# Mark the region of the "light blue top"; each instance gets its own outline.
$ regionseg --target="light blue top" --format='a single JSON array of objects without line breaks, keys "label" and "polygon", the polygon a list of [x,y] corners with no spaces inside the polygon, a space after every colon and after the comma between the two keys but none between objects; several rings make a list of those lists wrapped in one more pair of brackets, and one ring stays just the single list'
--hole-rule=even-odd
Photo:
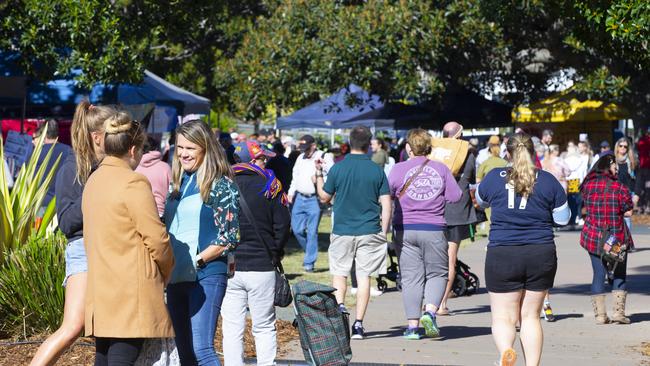
[{"label": "light blue top", "polygon": [[165,222],[169,233],[176,262],[170,283],[189,282],[197,281],[197,274],[199,279],[209,274],[226,273],[226,259],[222,257],[210,262],[205,268],[197,270],[195,260],[196,255],[209,245],[216,243],[220,233],[219,229],[215,223],[214,210],[203,202],[196,181],[196,174],[184,174],[180,192],[180,199],[168,198],[165,211]]}]

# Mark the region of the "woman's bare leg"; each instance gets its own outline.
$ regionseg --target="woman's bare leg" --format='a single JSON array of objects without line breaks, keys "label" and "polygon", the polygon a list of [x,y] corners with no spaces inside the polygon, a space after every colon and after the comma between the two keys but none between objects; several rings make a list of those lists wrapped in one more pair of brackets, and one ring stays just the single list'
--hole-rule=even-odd
[{"label": "woman's bare leg", "polygon": [[84,327],[85,315],[85,299],[87,279],[87,273],[83,272],[70,276],[66,282],[64,313],[63,321],[59,329],[49,337],[39,348],[36,354],[32,360],[29,366],[36,366],[53,365],[64,351],[77,339]]},{"label": "woman's bare leg", "polygon": [[506,293],[489,293],[490,297],[492,320],[492,334],[500,356],[506,351],[513,348],[516,336],[516,324],[519,318],[521,299],[523,291],[517,291]]},{"label": "woman's bare leg", "polygon": [[543,345],[543,334],[540,317],[540,313],[547,291],[531,291],[525,290],[523,297],[523,301],[521,307],[521,319],[520,338],[526,364],[526,366],[538,366],[540,362]]}]

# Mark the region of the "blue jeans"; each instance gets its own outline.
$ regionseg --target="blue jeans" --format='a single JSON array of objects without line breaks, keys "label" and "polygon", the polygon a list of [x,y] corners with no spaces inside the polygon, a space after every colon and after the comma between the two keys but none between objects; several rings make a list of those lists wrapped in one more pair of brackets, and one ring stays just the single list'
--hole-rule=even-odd
[{"label": "blue jeans", "polygon": [[[590,258],[593,271],[593,276],[591,290],[592,295],[598,295],[606,292],[605,283],[607,276],[607,267],[599,255],[589,253]],[[611,280],[612,290],[626,290],[626,274],[627,258],[625,261],[618,264],[613,274],[613,279]]]},{"label": "blue jeans", "polygon": [[298,193],[296,193],[292,210],[291,225],[298,242],[305,252],[305,256],[302,264],[307,267],[312,267],[316,261],[318,253],[318,228],[320,216],[320,207],[316,196],[309,197],[305,197]]},{"label": "blue jeans", "polygon": [[571,211],[570,219],[568,225],[575,225],[578,218],[580,214],[582,206],[582,198],[580,193],[569,193],[567,196],[568,201],[568,205]]},{"label": "blue jeans", "polygon": [[182,365],[202,365],[217,366],[221,365],[214,348],[214,340],[216,327],[227,285],[227,274],[215,274],[194,282],[184,282],[167,285],[167,304],[176,336],[175,340]]}]

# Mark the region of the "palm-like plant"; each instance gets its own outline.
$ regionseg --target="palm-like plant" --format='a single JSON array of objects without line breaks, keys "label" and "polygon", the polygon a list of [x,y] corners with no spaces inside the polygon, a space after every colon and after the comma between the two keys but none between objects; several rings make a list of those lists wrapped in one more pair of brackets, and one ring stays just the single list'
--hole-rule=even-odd
[{"label": "palm-like plant", "polygon": [[[0,264],[4,263],[6,253],[26,242],[32,233],[38,237],[45,237],[48,233],[48,228],[55,215],[55,198],[51,200],[46,209],[41,221],[37,224],[36,219],[49,185],[53,179],[61,157],[58,156],[50,171],[46,171],[53,149],[50,149],[39,167],[36,166],[44,143],[45,136],[44,132],[38,139],[35,144],[34,150],[29,161],[22,166],[10,192],[5,176],[5,164],[0,161]],[[3,141],[0,135],[0,158],[4,160],[4,150]]]}]

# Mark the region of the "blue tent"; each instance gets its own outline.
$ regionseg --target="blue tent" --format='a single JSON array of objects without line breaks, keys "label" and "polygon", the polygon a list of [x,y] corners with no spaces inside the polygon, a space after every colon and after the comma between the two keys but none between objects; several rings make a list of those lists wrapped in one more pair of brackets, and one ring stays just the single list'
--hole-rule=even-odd
[{"label": "blue tent", "polygon": [[370,111],[383,107],[383,104],[378,96],[370,94],[358,86],[351,84],[349,87],[341,89],[336,93],[325,99],[310,105],[291,114],[291,115],[277,118],[277,129],[308,128],[320,128],[333,129],[340,128],[341,124]]},{"label": "blue tent", "polygon": [[209,114],[210,110],[210,101],[206,98],[194,94],[170,83],[149,71],[145,69],[145,74],[143,83],[138,85],[128,84],[114,84],[110,85],[100,84],[94,86],[90,92],[90,99],[93,103],[104,104],[122,104],[126,105],[154,103],[161,106],[172,106],[176,108],[180,114],[184,115],[191,114]]},{"label": "blue tent", "polygon": [[379,96],[370,94],[352,83],[348,88],[344,88],[326,99],[312,104],[288,116],[277,118],[277,129],[306,128],[324,128],[328,129],[349,128],[360,125],[376,128],[398,129],[402,126],[425,124],[433,118],[432,113],[424,108],[398,103],[382,103]]},{"label": "blue tent", "polygon": [[[74,78],[80,74],[81,70],[74,70],[64,78],[47,82],[29,81],[27,88],[27,106],[61,106],[77,104],[83,98],[88,97],[92,103],[101,104],[119,104],[128,105],[153,103],[163,106],[172,106],[176,108],[179,114],[210,114],[210,103],[208,99],[189,92],[168,82],[149,71],[145,71],[143,84],[100,84],[96,85],[90,90],[80,87]],[[14,77],[23,75],[17,64],[20,54],[13,52],[0,52],[0,88],[3,88],[4,81],[9,82],[9,78],[2,79],[2,77]],[[13,94],[6,90],[0,96],[0,105],[11,106],[22,106],[22,95]]]}]

